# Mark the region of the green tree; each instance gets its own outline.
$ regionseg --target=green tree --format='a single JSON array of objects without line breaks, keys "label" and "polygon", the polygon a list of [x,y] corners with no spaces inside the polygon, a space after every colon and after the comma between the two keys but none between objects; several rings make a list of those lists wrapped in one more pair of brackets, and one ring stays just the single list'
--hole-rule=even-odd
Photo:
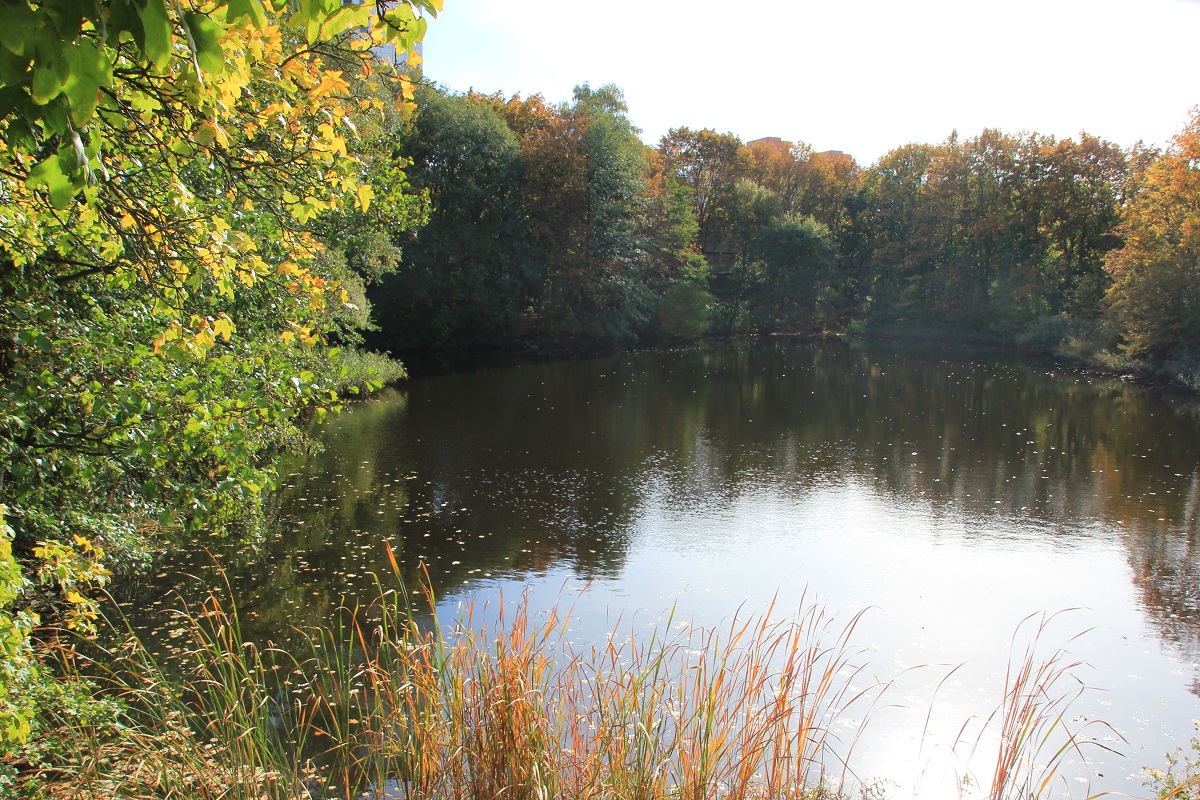
[{"label": "green tree", "polygon": [[644,221],[644,237],[647,243],[646,283],[658,299],[657,318],[659,334],[672,338],[688,338],[701,335],[708,330],[716,300],[707,289],[710,275],[706,259],[700,254],[697,242],[698,226],[691,192],[673,176],[663,171],[660,152],[648,148],[646,154],[651,167],[646,180],[646,197]]},{"label": "green tree", "polygon": [[1041,160],[1043,169],[1039,182],[1037,199],[1041,209],[1041,222],[1049,245],[1040,272],[1042,284],[1039,288],[1044,295],[1050,313],[1067,313],[1076,318],[1094,318],[1100,313],[1102,300],[1108,285],[1108,276],[1103,267],[1105,255],[1121,243],[1116,228],[1120,219],[1126,181],[1126,155],[1119,146],[1087,134],[1081,134],[1079,141],[1049,139],[1042,144]]},{"label": "green tree", "polygon": [[807,329],[815,326],[817,301],[821,293],[829,284],[836,257],[836,242],[827,226],[810,217],[781,216],[770,220],[760,231],[749,248],[747,261],[742,265],[743,293],[750,317],[760,330]]},{"label": "green tree", "polygon": [[427,194],[433,207],[427,225],[404,238],[398,268],[372,292],[382,329],[378,341],[397,348],[481,344],[513,337],[540,287],[539,264],[529,243],[530,229],[520,189],[522,164],[518,139],[490,103],[474,96],[461,96],[430,88],[417,92],[418,111],[410,130],[403,134],[394,149],[396,156],[412,162],[408,173],[414,189]]}]

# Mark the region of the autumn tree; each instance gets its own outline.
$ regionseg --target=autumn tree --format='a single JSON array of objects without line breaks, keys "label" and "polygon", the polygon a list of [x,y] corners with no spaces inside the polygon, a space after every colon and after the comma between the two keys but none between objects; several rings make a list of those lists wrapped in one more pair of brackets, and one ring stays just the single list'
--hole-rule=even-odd
[{"label": "autumn tree", "polygon": [[752,142],[746,145],[746,177],[779,197],[783,208],[788,213],[802,213],[800,209],[815,180],[812,158],[812,147],[805,143],[791,143],[778,140],[766,139]]},{"label": "autumn tree", "polygon": [[644,278],[649,290],[659,299],[656,314],[659,334],[680,339],[700,335],[707,331],[716,300],[708,290],[709,268],[697,242],[699,228],[691,192],[663,167],[661,155],[657,150],[646,148],[646,156],[649,166],[646,183],[643,223],[647,262]]},{"label": "autumn tree", "polygon": [[542,337],[593,342],[632,341],[647,332],[656,300],[647,285],[648,249],[645,232],[647,160],[620,89],[612,85],[592,89],[587,84],[576,87],[571,103],[552,107],[539,96],[496,101],[498,110],[519,139],[523,166],[522,189],[533,242],[544,279],[537,300],[533,331]]},{"label": "autumn tree", "polygon": [[748,166],[748,156],[740,140],[732,134],[721,134],[709,129],[694,131],[685,127],[670,130],[661,140],[659,146],[664,168],[692,192],[699,226],[699,241],[703,253],[711,253],[724,246],[729,230],[722,224],[727,206],[737,181],[744,177]]},{"label": "autumn tree", "polygon": [[304,417],[324,413],[347,385],[338,352],[324,345],[338,305],[348,298],[339,261],[313,227],[324,214],[390,212],[403,219],[407,201],[386,191],[378,204],[354,140],[355,116],[380,112],[380,98],[355,95],[354,85],[374,71],[371,44],[386,41],[408,50],[426,28],[418,8],[434,13],[438,0],[375,7],[318,2],[107,0],[82,5],[68,0],[19,0],[5,5],[0,37],[0,298],[0,465],[0,574],[0,626],[10,647],[0,678],[0,718],[12,743],[28,736],[35,709],[7,678],[20,673],[22,691],[36,684],[29,671],[13,670],[29,653],[15,609],[33,581],[58,594],[67,624],[87,630],[97,611],[86,590],[112,567],[131,569],[157,535],[252,530],[262,494],[273,482],[273,453],[298,438]]},{"label": "autumn tree", "polygon": [[1146,168],[1137,195],[1130,201],[1119,229],[1125,246],[1108,254],[1105,265],[1113,281],[1106,298],[1107,313],[1122,332],[1128,352],[1137,357],[1156,359],[1194,359],[1200,348],[1200,108],[1194,108],[1187,125],[1173,139],[1166,151]]}]

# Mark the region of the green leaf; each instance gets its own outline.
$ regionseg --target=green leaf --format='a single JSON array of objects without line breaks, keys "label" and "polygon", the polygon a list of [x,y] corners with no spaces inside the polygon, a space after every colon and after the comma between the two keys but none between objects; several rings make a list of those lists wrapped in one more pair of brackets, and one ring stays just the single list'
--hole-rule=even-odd
[{"label": "green leaf", "polygon": [[31,53],[19,56],[12,53],[6,49],[0,47],[0,83],[10,86],[27,83],[29,70],[32,60]]},{"label": "green leaf", "polygon": [[78,44],[66,50],[67,59],[70,65],[70,76],[65,86],[65,90],[70,106],[71,120],[76,127],[83,127],[92,117],[99,100],[99,90],[101,86],[112,85],[112,67],[105,53],[88,40],[81,40]]},{"label": "green leaf", "polygon": [[44,106],[41,117],[42,123],[47,133],[52,134],[63,135],[67,133],[70,127],[67,106],[61,97]]},{"label": "green leaf", "polygon": [[167,14],[164,0],[147,0],[146,5],[141,8],[139,12],[144,34],[144,44],[143,49],[146,56],[157,70],[162,70],[168,63],[171,55],[173,30]]},{"label": "green leaf", "polygon": [[108,14],[107,23],[107,44],[115,46],[120,42],[122,34],[127,32],[132,36],[139,50],[145,53],[145,45],[143,25],[139,16],[141,8],[137,0],[108,0],[107,5]]},{"label": "green leaf", "polygon": [[[100,16],[99,4],[92,0],[57,0],[52,4],[53,26],[61,35],[60,41],[73,41],[82,28],[85,19],[99,20]],[[41,13],[46,13],[45,4],[41,4],[42,8]]]},{"label": "green leaf", "polygon": [[365,5],[345,5],[338,9],[329,16],[324,26],[323,32],[325,36],[334,36],[352,28],[365,27],[370,21],[370,7]]},{"label": "green leaf", "polygon": [[73,189],[72,196],[79,190],[87,187],[87,177],[90,171],[86,149],[80,135],[77,131],[71,131],[59,149],[57,156],[60,170],[71,181]]},{"label": "green leaf", "polygon": [[23,98],[23,93],[20,88],[13,86],[4,86],[0,88],[0,118],[7,119],[17,108]]},{"label": "green leaf", "polygon": [[39,164],[31,171],[28,183],[35,188],[44,189],[49,194],[52,205],[58,209],[66,208],[70,203],[75,193],[75,188],[69,176],[62,171],[60,164],[60,159],[56,156],[52,156]]},{"label": "green leaf", "polygon": [[4,24],[0,26],[0,44],[14,54],[20,56],[33,49],[27,46],[27,42],[35,36],[43,34],[44,29],[38,25],[31,9],[24,3],[19,3],[14,6],[4,5]]},{"label": "green leaf", "polygon": [[35,62],[31,91],[31,97],[36,104],[45,105],[59,95],[64,88],[69,72],[65,61],[58,52],[46,50]]},{"label": "green leaf", "polygon": [[236,23],[244,19],[249,19],[254,26],[260,30],[266,27],[268,21],[265,10],[259,0],[229,0],[226,9],[226,20],[230,23]]},{"label": "green leaf", "polygon": [[193,48],[193,54],[200,69],[208,73],[221,73],[225,67],[225,57],[220,41],[223,31],[220,25],[205,15],[186,11],[183,16],[183,22],[189,34],[189,41]]}]

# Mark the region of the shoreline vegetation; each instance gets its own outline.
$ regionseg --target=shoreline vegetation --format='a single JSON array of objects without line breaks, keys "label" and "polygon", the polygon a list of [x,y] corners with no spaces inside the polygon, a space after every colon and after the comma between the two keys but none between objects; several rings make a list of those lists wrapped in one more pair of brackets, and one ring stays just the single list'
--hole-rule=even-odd
[{"label": "shoreline vegetation", "polygon": [[[309,447],[306,425],[401,374],[399,365],[369,351],[544,341],[589,348],[751,333],[943,329],[1071,354],[1121,372],[1140,366],[1200,389],[1200,108],[1166,150],[987,130],[972,138],[900,146],[872,165],[776,138],[743,144],[735,134],[675,128],[653,148],[641,143],[619,87],[577,86],[570,101],[455,93],[420,79],[416,47],[442,0],[408,0],[379,7],[314,0],[25,0],[7,5],[0,54],[0,793],[37,796],[28,776],[45,770],[50,794],[83,779],[160,797],[295,789],[299,766],[286,758],[276,715],[292,713],[264,688],[272,651],[236,638],[236,615],[214,604],[182,620],[203,658],[188,690],[132,650],[98,657],[103,587],[145,566],[155,549],[195,547],[201,536],[261,538],[279,453]],[[480,765],[463,782],[515,771],[530,797],[544,797],[552,774],[570,787],[648,782],[651,796],[709,793],[726,732],[707,711],[681,717],[714,724],[695,739],[629,739],[651,751],[676,741],[672,757],[696,770],[665,780],[631,751],[600,771],[607,749],[555,773],[522,774],[542,762],[511,759],[514,734],[553,760],[546,720],[508,696],[501,715],[442,670],[411,718],[444,704],[470,718],[452,733],[480,733]],[[339,726],[331,753],[348,764],[358,757],[345,710],[360,677],[381,682],[368,718],[399,706],[409,680],[436,675],[396,644],[378,643],[396,661],[379,667],[366,632],[343,626],[313,635],[332,660],[306,686],[297,744]],[[457,650],[393,620],[394,631],[423,658],[464,658],[460,668],[503,693],[545,676],[527,638]],[[677,689],[611,662],[611,708],[617,728],[654,732],[641,703]],[[811,738],[766,725],[762,745],[785,797],[819,788],[800,783]],[[700,703],[711,688],[732,701],[761,685],[742,673],[739,687],[699,683],[687,702]],[[764,649],[797,652],[788,630],[753,629]],[[402,70],[375,57],[378,47],[407,57]],[[108,655],[127,669],[103,674]],[[1024,777],[1004,790],[1027,795]],[[414,748],[388,758],[422,758]]]},{"label": "shoreline vegetation", "polygon": [[[1190,397],[1200,395],[1200,386],[1182,364],[1152,364],[1105,351],[1098,352],[1076,341],[1047,347],[1040,343],[998,339],[986,336],[970,337],[955,336],[943,330],[913,327],[895,327],[883,329],[865,329],[856,327],[846,331],[775,331],[770,333],[714,334],[694,339],[654,340],[636,343],[619,349],[630,349],[681,346],[702,343],[723,343],[762,338],[835,339],[880,344],[898,344],[994,353],[1015,357],[1025,366],[1048,366],[1126,382],[1148,389],[1178,392]],[[580,346],[578,342],[527,341],[502,343],[491,347],[437,348],[409,351],[382,357],[404,365],[404,375],[386,383],[397,386],[406,378],[471,368],[480,365],[491,366],[508,358],[552,359],[606,355],[615,351],[612,345]]]},{"label": "shoreline vegetation", "polygon": [[[546,798],[742,800],[827,800],[921,795],[921,789],[854,773],[851,763],[859,739],[869,740],[872,710],[888,701],[887,686],[872,681],[853,635],[862,612],[845,619],[808,601],[786,614],[773,605],[706,628],[689,624],[669,612],[649,629],[616,621],[602,644],[577,647],[569,641],[570,610],[530,608],[527,599],[480,608],[469,602],[453,622],[439,621],[434,597],[425,591],[420,598],[381,585],[373,603],[340,608],[330,624],[303,632],[308,650],[294,654],[244,640],[229,587],[178,613],[172,655],[158,660],[131,634],[112,637],[112,644],[46,640],[47,658],[85,694],[98,693],[107,701],[83,714],[70,702],[52,710],[54,726],[42,759],[9,777],[20,796],[65,799],[181,797],[206,799],[331,798]],[[1026,619],[1015,632],[1000,703],[986,719],[965,721],[951,747],[958,796],[1013,800],[1056,796],[1082,777],[1074,773],[1108,730],[1101,721],[1069,722],[1071,701],[1082,692],[1067,650],[1047,644],[1053,616]],[[1194,763],[1176,755],[1168,769],[1151,774],[1158,797],[1191,797],[1199,777]]]}]

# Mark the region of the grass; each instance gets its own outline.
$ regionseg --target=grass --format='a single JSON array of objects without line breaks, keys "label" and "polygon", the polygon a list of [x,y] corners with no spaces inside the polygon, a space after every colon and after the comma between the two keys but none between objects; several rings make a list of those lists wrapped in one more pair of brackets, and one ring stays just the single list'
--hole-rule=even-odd
[{"label": "grass", "polygon": [[341,367],[341,373],[336,387],[340,394],[355,394],[374,391],[384,385],[393,383],[407,376],[403,365],[386,355],[364,350],[354,347],[348,347],[341,351],[337,357]]},{"label": "grass", "polygon": [[[1048,654],[1043,654],[1042,640],[1057,614],[1029,616],[1018,626],[1005,675],[1003,699],[986,720],[970,744],[967,760],[972,761],[985,734],[993,730],[998,738],[998,748],[991,760],[988,800],[1004,800],[1008,798],[1040,798],[1050,796],[1057,782],[1061,781],[1064,794],[1070,795],[1063,772],[1072,756],[1086,764],[1086,750],[1096,748],[1113,752],[1111,748],[1085,736],[1095,727],[1114,734],[1111,728],[1100,720],[1090,720],[1072,731],[1066,716],[1073,703],[1086,689],[1074,675],[1083,662],[1071,659],[1065,646],[1052,649]],[[1100,796],[1087,791],[1087,798]],[[1082,635],[1077,633],[1067,644]],[[1023,638],[1024,647],[1017,646]]]},{"label": "grass", "polygon": [[[560,797],[587,800],[791,800],[842,797],[865,786],[842,760],[856,741],[840,741],[834,720],[850,708],[867,717],[880,692],[861,674],[853,638],[859,615],[841,623],[820,606],[805,604],[792,616],[777,620],[775,607],[708,629],[671,618],[647,633],[616,624],[603,644],[576,648],[568,638],[569,612],[534,613],[526,601],[481,608],[469,605],[453,625],[441,625],[432,596],[422,596],[420,615],[403,592],[382,590],[371,606],[344,609],[336,621],[307,633],[308,653],[287,654],[242,640],[236,605],[213,594],[200,608],[182,610],[179,622],[188,644],[178,650],[178,675],[169,675],[134,638],[119,648],[61,647],[63,674],[88,674],[125,709],[117,723],[61,725],[65,757],[24,780],[25,794],[59,798],[198,798],[204,800],[377,797],[398,800],[547,800]],[[1083,745],[1075,734],[1062,735],[1069,696],[1057,690],[1074,666],[1060,650],[1041,660],[1036,653],[1044,621],[1027,650],[1014,656],[1003,703],[987,724],[1000,726],[1001,746],[992,770],[990,800],[1047,796],[1064,758]]]}]

